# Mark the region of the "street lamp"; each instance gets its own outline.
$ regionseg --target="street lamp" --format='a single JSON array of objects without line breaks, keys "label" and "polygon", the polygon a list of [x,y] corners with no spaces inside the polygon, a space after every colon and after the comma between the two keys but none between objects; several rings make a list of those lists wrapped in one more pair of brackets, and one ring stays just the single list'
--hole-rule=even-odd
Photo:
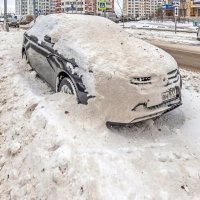
[{"label": "street lamp", "polygon": [[35,0],[33,0],[33,10],[34,20],[34,24],[36,20],[36,13],[35,4]]},{"label": "street lamp", "polygon": [[4,30],[7,32],[9,32],[9,29],[7,21],[7,0],[4,0]]}]

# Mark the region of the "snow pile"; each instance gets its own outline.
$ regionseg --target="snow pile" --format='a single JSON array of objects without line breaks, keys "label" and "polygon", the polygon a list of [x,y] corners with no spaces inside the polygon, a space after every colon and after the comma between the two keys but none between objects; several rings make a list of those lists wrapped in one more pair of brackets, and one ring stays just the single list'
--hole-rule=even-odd
[{"label": "snow pile", "polygon": [[200,41],[197,40],[197,38],[196,33],[176,33],[175,35],[175,32],[163,31],[162,32],[151,30],[145,30],[129,29],[125,29],[127,32],[133,34],[135,38],[142,39],[152,41],[162,41],[181,44],[199,45],[200,45]]},{"label": "snow pile", "polygon": [[199,130],[200,112],[200,74],[183,71],[183,106],[155,120],[150,120],[129,128],[122,128],[111,131],[106,129],[99,113],[95,113],[92,105],[75,105],[74,100],[63,94],[54,94],[44,82],[37,78],[35,74],[21,57],[22,32],[8,33],[0,32],[0,163],[0,189],[1,199],[13,199],[17,200],[26,199],[37,199],[60,200],[71,199],[76,200],[83,199],[105,199],[114,200],[143,199],[194,199],[200,199],[199,183],[200,163],[200,134]]},{"label": "snow pile", "polygon": [[[169,21],[159,22],[161,21],[154,21],[142,20],[144,21],[139,21],[125,22],[124,25],[127,28],[131,28],[136,29],[134,28],[143,29],[151,29],[164,30],[173,31],[175,27],[175,22]],[[181,23],[177,22],[177,30],[179,31],[188,32],[192,32],[196,33],[197,28],[198,28],[197,26],[193,26],[193,23],[191,22]],[[124,24],[120,23],[121,26]]]}]

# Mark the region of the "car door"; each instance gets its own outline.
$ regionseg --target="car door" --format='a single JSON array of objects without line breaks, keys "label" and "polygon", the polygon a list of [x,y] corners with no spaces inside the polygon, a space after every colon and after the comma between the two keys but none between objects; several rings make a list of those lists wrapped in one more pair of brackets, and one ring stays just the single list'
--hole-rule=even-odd
[{"label": "car door", "polygon": [[36,37],[30,36],[30,47],[28,51],[29,59],[30,64],[41,77],[52,86],[53,86],[54,82],[55,70],[55,68],[50,65],[49,60],[50,57],[53,56],[51,49],[45,48],[45,47],[44,43],[40,44],[39,45],[38,40]]}]

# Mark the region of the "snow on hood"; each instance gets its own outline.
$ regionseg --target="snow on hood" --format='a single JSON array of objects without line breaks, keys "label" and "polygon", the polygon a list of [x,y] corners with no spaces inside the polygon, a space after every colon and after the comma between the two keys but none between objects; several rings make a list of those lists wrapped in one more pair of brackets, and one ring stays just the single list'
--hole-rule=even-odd
[{"label": "snow on hood", "polygon": [[74,57],[78,65],[86,70],[91,68],[98,71],[102,71],[106,73],[125,75],[125,77],[133,75],[142,76],[161,73],[162,74],[174,69],[177,68],[176,61],[168,54],[162,50],[134,37],[123,30],[123,29],[113,22],[102,17],[72,14],[53,14],[51,15],[38,17],[36,23],[31,29],[26,32],[30,35],[36,35],[41,43],[46,35],[52,36],[52,40],[55,44],[54,49],[58,50],[59,53],[69,58]]}]

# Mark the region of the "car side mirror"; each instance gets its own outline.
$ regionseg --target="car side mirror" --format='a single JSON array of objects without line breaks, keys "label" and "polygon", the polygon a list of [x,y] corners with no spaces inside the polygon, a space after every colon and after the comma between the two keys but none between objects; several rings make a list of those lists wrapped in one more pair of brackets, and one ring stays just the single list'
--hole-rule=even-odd
[{"label": "car side mirror", "polygon": [[35,36],[31,35],[30,38],[31,40],[37,43],[38,42],[38,38]]},{"label": "car side mirror", "polygon": [[51,37],[47,35],[44,36],[44,41],[49,42],[47,43],[51,43]]}]

